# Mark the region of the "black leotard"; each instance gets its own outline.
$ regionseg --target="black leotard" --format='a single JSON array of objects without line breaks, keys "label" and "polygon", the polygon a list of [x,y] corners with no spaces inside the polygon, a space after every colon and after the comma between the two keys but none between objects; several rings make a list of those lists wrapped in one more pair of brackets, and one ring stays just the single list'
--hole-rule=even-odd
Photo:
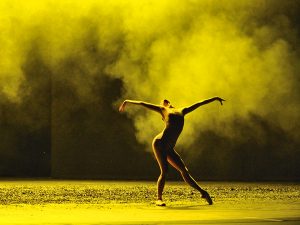
[{"label": "black leotard", "polygon": [[155,137],[155,140],[160,140],[164,147],[169,148],[174,148],[175,145],[180,134],[181,134],[184,124],[184,117],[181,112],[169,112],[171,113],[166,113],[163,118],[163,119],[165,122],[165,127],[163,131]]}]

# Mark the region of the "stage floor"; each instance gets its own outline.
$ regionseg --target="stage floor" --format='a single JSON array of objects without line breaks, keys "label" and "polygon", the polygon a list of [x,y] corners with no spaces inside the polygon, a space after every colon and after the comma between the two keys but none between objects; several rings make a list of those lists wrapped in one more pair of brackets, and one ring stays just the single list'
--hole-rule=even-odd
[{"label": "stage floor", "polygon": [[236,224],[283,224],[287,225],[294,224],[300,224],[300,183],[250,183],[228,182],[199,182],[201,186],[209,192],[213,198],[214,204],[209,206],[197,192],[182,182],[167,182],[165,188],[164,199],[167,204],[166,208],[155,206],[156,186],[155,181],[151,182],[138,181],[132,182],[108,181],[75,181],[53,180],[13,180],[5,181],[1,180],[0,185],[0,224]]}]

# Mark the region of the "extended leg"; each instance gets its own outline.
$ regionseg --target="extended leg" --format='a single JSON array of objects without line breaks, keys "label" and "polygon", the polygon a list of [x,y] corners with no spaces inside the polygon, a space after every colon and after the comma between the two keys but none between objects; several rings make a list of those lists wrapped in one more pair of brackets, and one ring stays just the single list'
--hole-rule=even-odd
[{"label": "extended leg", "polygon": [[179,155],[174,149],[173,151],[169,152],[167,158],[168,162],[176,169],[180,172],[185,182],[197,190],[202,194],[202,198],[205,198],[207,202],[211,205],[212,203],[212,201],[208,193],[200,187],[194,179],[190,174],[183,161]]}]

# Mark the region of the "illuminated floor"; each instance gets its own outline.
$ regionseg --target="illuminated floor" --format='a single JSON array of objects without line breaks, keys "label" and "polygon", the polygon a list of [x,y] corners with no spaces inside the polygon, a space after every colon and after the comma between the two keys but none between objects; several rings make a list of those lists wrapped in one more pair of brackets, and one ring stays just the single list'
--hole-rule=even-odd
[{"label": "illuminated floor", "polygon": [[0,224],[7,224],[135,224],[254,224],[300,224],[300,184],[274,183],[244,183],[204,182],[202,186],[214,197],[214,205],[210,206],[203,201],[198,193],[183,183],[179,182],[170,182],[166,184],[164,197],[168,207],[155,207],[154,202],[156,189],[155,182],[138,182],[72,181],[38,181],[29,180],[25,181],[0,181]]}]

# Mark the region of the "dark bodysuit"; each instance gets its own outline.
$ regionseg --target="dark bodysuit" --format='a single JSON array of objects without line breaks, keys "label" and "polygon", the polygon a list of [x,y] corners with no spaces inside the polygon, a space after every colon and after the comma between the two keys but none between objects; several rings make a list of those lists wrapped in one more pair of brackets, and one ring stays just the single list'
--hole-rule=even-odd
[{"label": "dark bodysuit", "polygon": [[168,110],[162,113],[163,119],[165,122],[165,127],[163,131],[154,138],[153,143],[154,147],[159,147],[159,149],[164,151],[168,151],[172,150],[175,146],[178,138],[182,131],[184,124],[184,116],[181,110],[169,110],[165,109]]}]

